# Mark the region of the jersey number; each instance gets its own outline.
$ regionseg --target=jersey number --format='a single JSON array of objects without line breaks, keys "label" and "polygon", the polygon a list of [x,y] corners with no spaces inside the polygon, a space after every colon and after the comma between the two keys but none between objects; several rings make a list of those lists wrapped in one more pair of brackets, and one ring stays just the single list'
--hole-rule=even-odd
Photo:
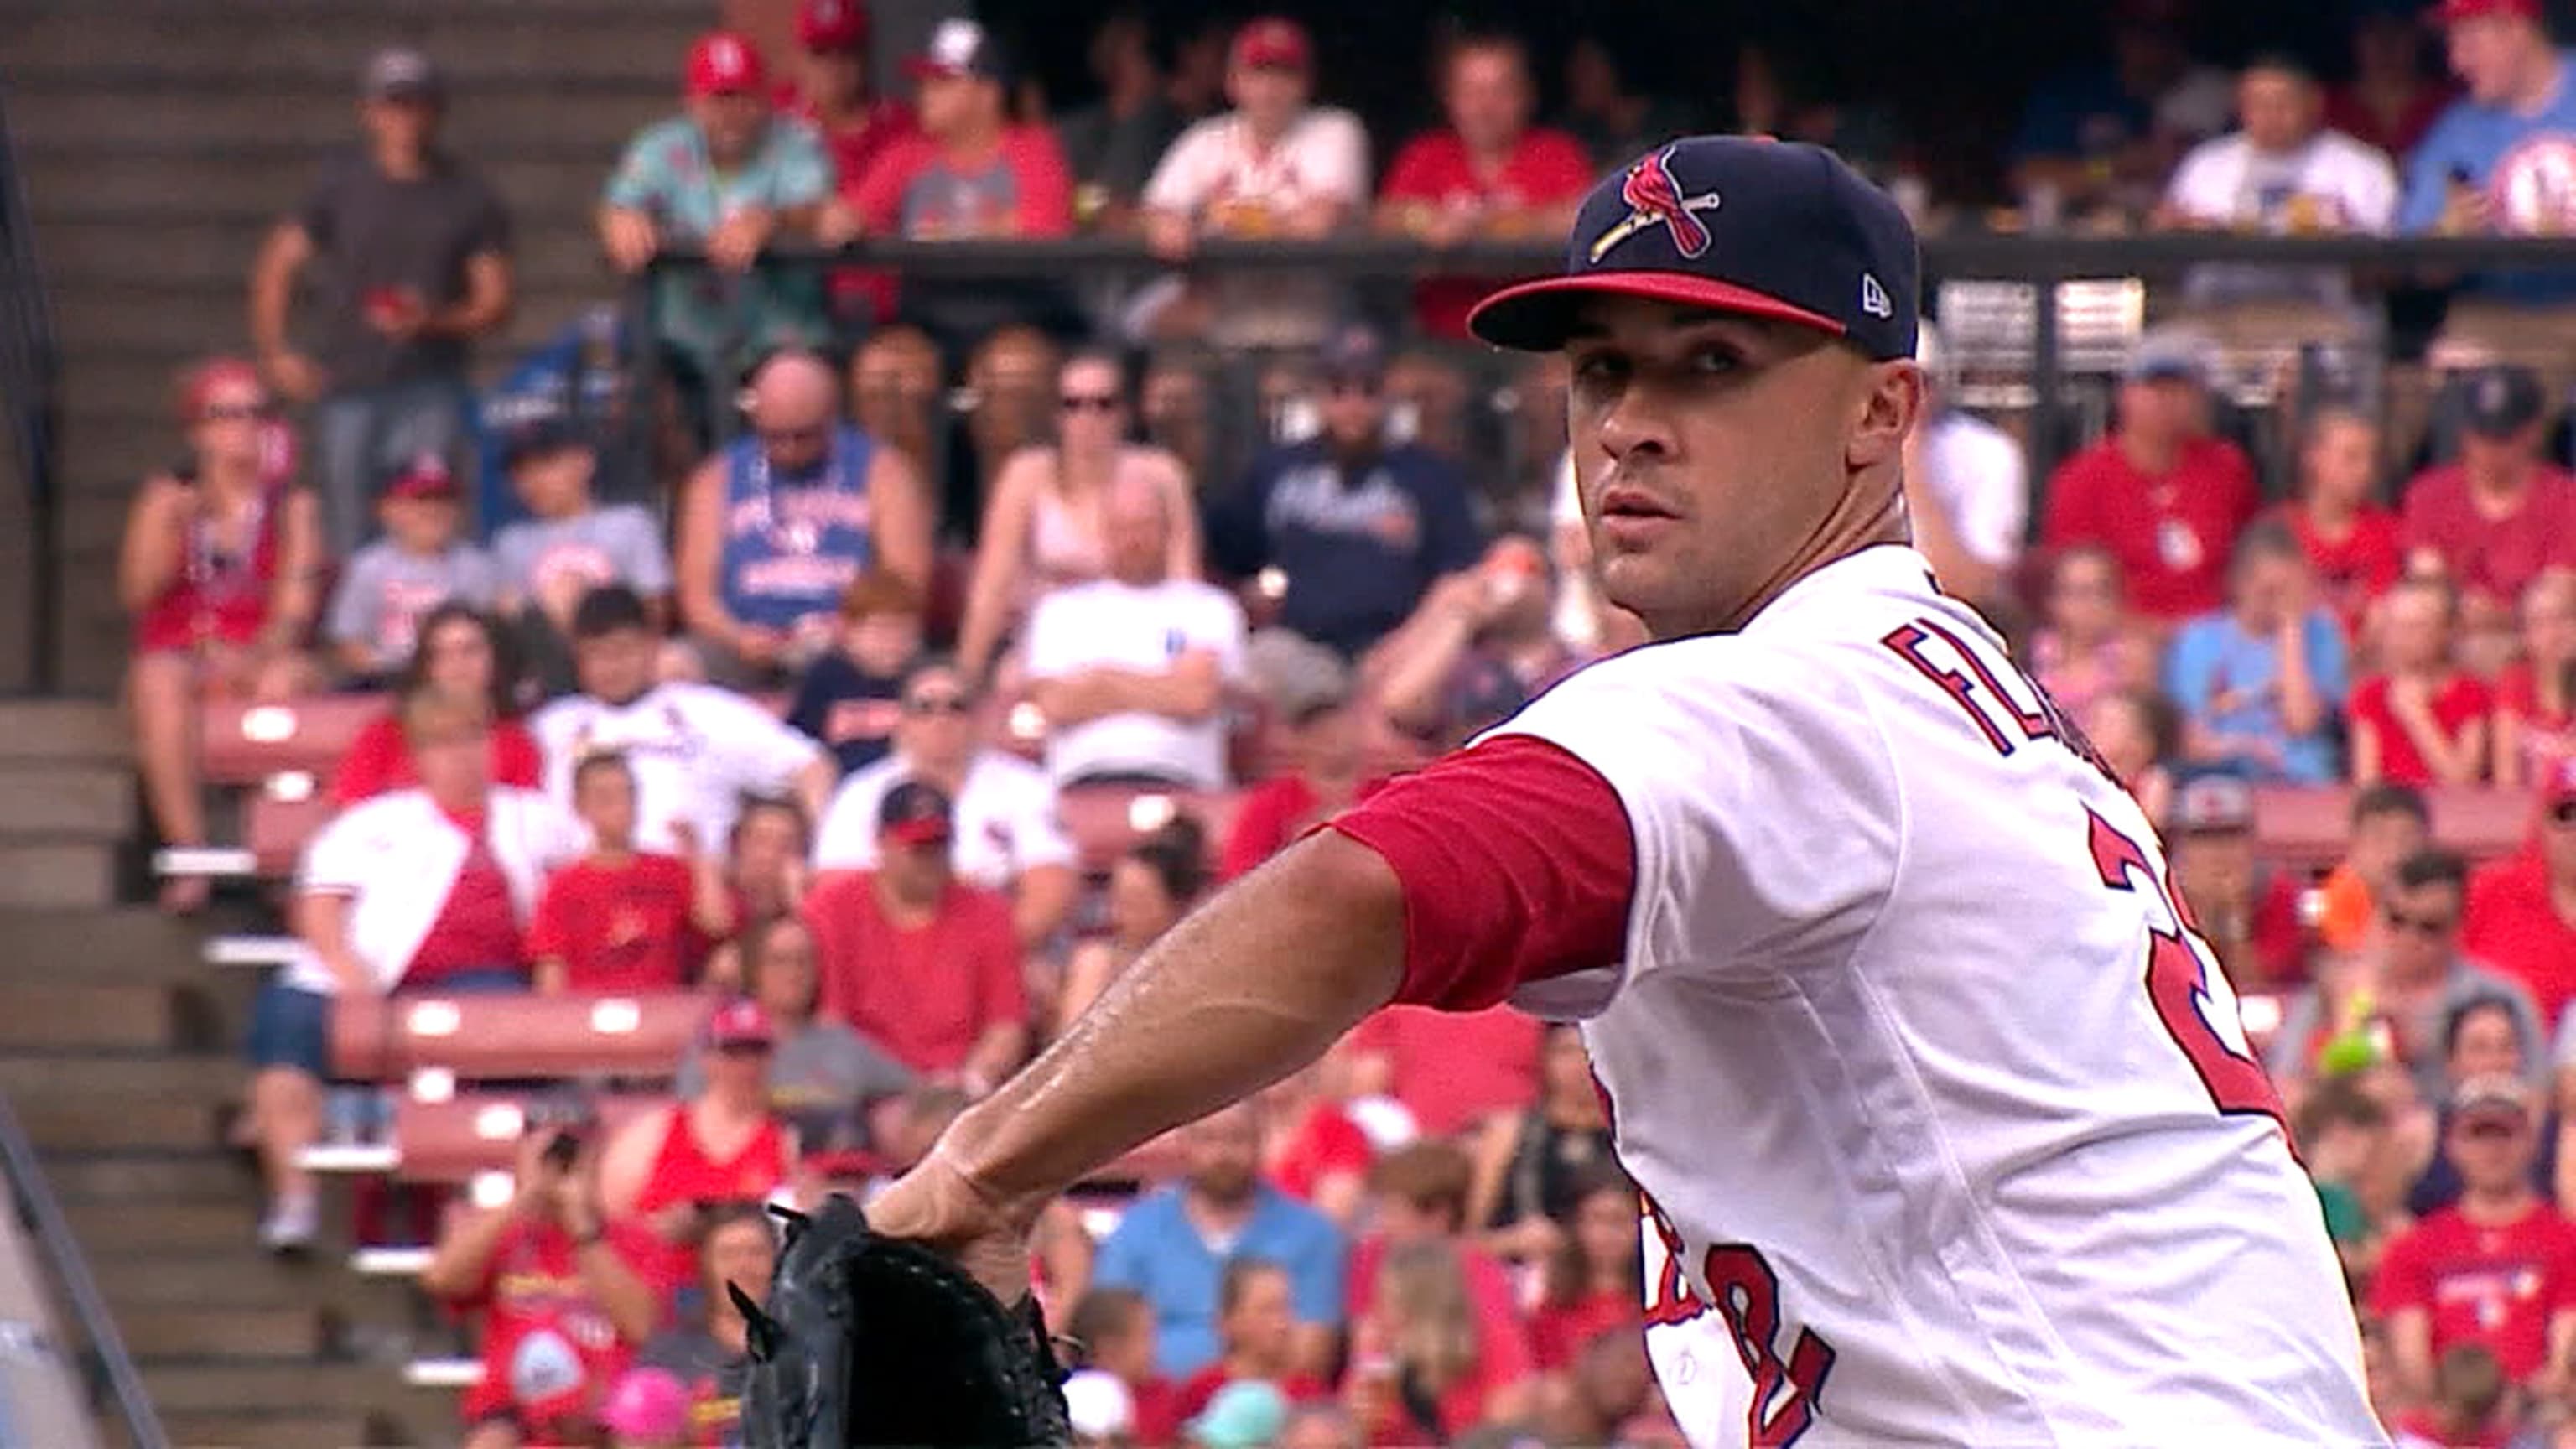
[{"label": "jersey number", "polygon": [[[2211,1003],[2209,975],[2184,933],[2198,930],[2186,904],[2159,874],[2141,846],[2088,808],[2090,853],[2103,883],[2114,890],[2151,890],[2175,925],[2171,931],[2151,923],[2145,978],[2153,1007],[2223,1114],[2264,1114],[2287,1131],[2283,1106],[2267,1074],[2245,1049],[2223,1037],[2206,1016]],[[2233,1013],[2233,1000],[2217,1005]]]},{"label": "jersey number", "polygon": [[[1836,1356],[1833,1349],[1809,1330],[1801,1327],[1783,1360],[1778,1344],[1780,1317],[1778,1279],[1760,1251],[1748,1244],[1712,1244],[1703,1260],[1703,1277],[1717,1301],[1716,1307],[1752,1385],[1746,1441],[1750,1449],[1788,1449],[1812,1423],[1816,1403]],[[1662,1241],[1662,1266],[1645,1319],[1649,1327],[1686,1322],[1710,1310],[1683,1274],[1679,1237],[1660,1209],[1648,1201],[1648,1220]]]}]

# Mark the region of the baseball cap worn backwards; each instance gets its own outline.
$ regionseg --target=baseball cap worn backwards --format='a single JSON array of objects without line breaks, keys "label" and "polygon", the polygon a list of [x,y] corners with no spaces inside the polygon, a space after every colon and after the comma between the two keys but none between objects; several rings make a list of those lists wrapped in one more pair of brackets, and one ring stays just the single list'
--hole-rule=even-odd
[{"label": "baseball cap worn backwards", "polygon": [[1812,326],[1846,341],[1877,361],[1912,358],[1916,347],[1920,261],[1914,230],[1895,201],[1823,147],[1757,138],[1702,135],[1667,143],[1596,185],[1583,202],[1570,236],[1563,275],[1504,288],[1485,299],[1469,317],[1470,331],[1489,343],[1518,350],[1551,351],[1563,345],[1586,298],[1628,296]]}]

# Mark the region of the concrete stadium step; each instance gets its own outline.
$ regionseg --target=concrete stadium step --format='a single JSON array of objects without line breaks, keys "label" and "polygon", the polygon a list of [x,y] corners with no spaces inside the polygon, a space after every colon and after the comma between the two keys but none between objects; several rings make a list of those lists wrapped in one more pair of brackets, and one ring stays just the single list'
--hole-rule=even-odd
[{"label": "concrete stadium step", "polygon": [[[355,138],[348,79],[298,92],[252,96],[212,85],[166,91],[144,108],[92,86],[31,76],[9,96],[11,126],[32,149],[65,145],[115,149],[122,154],[145,156],[210,145],[220,135],[250,151],[297,146],[313,157]],[[535,143],[551,150],[589,149],[611,158],[637,128],[676,109],[676,69],[686,39],[675,37],[669,64],[646,80],[582,87],[582,106],[566,106],[563,89],[522,83],[488,86],[472,75],[457,78],[442,138],[469,163]]]},{"label": "concrete stadium step", "polygon": [[180,1043],[185,1012],[178,989],[149,983],[38,982],[0,981],[0,1052],[96,1050],[168,1050]]},{"label": "concrete stadium step", "polygon": [[120,1319],[149,1307],[219,1304],[276,1307],[306,1302],[328,1265],[279,1263],[257,1252],[253,1242],[258,1220],[245,1211],[234,1249],[225,1254],[143,1253],[91,1262],[92,1273]]},{"label": "concrete stadium step", "polygon": [[[58,1152],[44,1154],[48,1179],[68,1211],[117,1213],[141,1202],[227,1204],[244,1211],[242,1242],[248,1243],[258,1194],[255,1178],[245,1162],[232,1154],[208,1147],[184,1152]],[[102,1271],[113,1265],[103,1262],[92,1265]]]},{"label": "concrete stadium step", "polygon": [[128,766],[39,760],[0,763],[0,801],[6,801],[5,819],[0,821],[0,831],[9,834],[56,834],[116,841],[130,834],[137,803],[134,776]]},{"label": "concrete stadium step", "polygon": [[368,1412],[384,1400],[403,1392],[398,1384],[388,1387],[389,1372],[381,1366],[321,1363],[308,1358],[226,1359],[148,1361],[141,1367],[147,1391],[160,1412],[176,1415],[204,1411],[237,1411],[245,1406],[293,1406],[306,1411]]},{"label": "concrete stadium step", "polygon": [[66,1200],[64,1206],[76,1239],[94,1264],[138,1254],[234,1255],[246,1252],[255,1220],[255,1205],[246,1191],[238,1201],[222,1199],[124,1200],[79,1198]]},{"label": "concrete stadium step", "polygon": [[92,841],[18,840],[0,839],[0,908],[29,907],[108,907],[116,902],[116,846]]},{"label": "concrete stadium step", "polygon": [[201,1111],[238,1094],[246,1068],[235,1056],[210,1054],[174,1055],[150,1054],[0,1055],[0,1092],[21,1108],[55,1098],[85,1101],[121,1101],[123,1105],[143,1106],[142,1098]]},{"label": "concrete stadium step", "polygon": [[[63,294],[90,287],[138,296],[191,296],[213,291],[233,299],[239,326],[251,266],[266,226],[182,223],[174,228],[74,221],[39,226],[38,239],[48,279]],[[548,226],[514,234],[512,251],[520,289],[539,294],[556,287],[598,285],[609,275],[590,227],[585,203],[578,225]],[[154,396],[150,413],[158,427],[168,428],[167,396]],[[186,240],[173,243],[163,231],[175,230]]]},{"label": "concrete stadium step", "polygon": [[[24,177],[41,227],[54,199],[77,198],[81,209],[130,214],[140,221],[194,219],[206,205],[257,206],[272,221],[301,203],[314,178],[314,159],[307,154],[257,153],[219,162],[210,159],[134,157],[109,165],[93,154],[32,149],[22,157]],[[581,216],[594,204],[617,157],[583,151],[564,155],[504,156],[485,161],[480,169],[523,225],[536,217],[562,218],[568,202],[578,199]],[[75,311],[57,317],[67,336],[83,336]],[[86,291],[59,298],[58,315],[85,298]]]},{"label": "concrete stadium step", "polygon": [[[302,1411],[289,1408],[272,1414],[237,1411],[161,1414],[162,1427],[173,1449],[358,1449],[391,1441],[375,1429],[369,1416],[363,1412],[326,1410]],[[121,1425],[111,1418],[101,1422],[100,1439],[102,1449],[130,1449]]]},{"label": "concrete stadium step", "polygon": [[129,1352],[138,1360],[173,1358],[259,1359],[308,1358],[319,1352],[322,1337],[320,1314],[300,1304],[253,1308],[224,1304],[187,1304],[133,1309],[117,1315],[117,1325]]},{"label": "concrete stadium step", "polygon": [[122,761],[126,756],[125,728],[116,705],[103,702],[80,700],[0,701],[0,762],[31,761]]},{"label": "concrete stadium step", "polygon": [[181,1151],[212,1146],[218,1141],[217,1119],[225,1098],[212,1096],[191,1100],[141,1100],[112,1094],[82,1097],[58,1095],[12,1101],[20,1122],[39,1151],[69,1150],[92,1151]]},{"label": "concrete stadium step", "polygon": [[0,938],[9,948],[0,952],[0,984],[59,984],[75,974],[82,984],[185,984],[202,980],[200,927],[136,905],[106,911],[40,907],[0,907]]}]

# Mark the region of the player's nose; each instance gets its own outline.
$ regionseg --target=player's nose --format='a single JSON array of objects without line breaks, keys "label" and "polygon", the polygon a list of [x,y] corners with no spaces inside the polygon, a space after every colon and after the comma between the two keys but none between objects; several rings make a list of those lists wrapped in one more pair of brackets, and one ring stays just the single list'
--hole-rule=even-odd
[{"label": "player's nose", "polygon": [[1652,389],[1632,388],[1625,390],[1616,403],[1601,413],[1596,433],[1598,445],[1611,459],[1622,464],[1670,458],[1677,450],[1677,438],[1669,413],[1648,398]]}]

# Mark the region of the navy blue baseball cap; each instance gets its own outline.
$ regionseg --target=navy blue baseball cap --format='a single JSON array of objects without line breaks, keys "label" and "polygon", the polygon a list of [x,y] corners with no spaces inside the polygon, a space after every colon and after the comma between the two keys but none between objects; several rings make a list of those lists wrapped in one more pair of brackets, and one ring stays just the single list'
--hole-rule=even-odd
[{"label": "navy blue baseball cap", "polygon": [[1878,361],[1912,358],[1916,347],[1920,261],[1914,230],[1895,201],[1823,147],[1736,136],[1700,136],[1669,142],[1596,185],[1584,201],[1570,235],[1564,275],[1507,287],[1486,298],[1469,317],[1471,332],[1496,346],[1546,352],[1562,347],[1585,298],[1606,295],[1638,297],[1812,326],[1843,339]]}]

